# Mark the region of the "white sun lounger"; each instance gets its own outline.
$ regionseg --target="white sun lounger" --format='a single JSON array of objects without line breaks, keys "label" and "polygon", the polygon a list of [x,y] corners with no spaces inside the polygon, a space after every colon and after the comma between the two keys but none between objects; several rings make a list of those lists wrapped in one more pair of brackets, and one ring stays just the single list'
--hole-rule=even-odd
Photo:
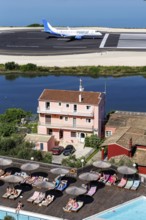
[{"label": "white sun lounger", "polygon": [[138,188],[140,184],[140,180],[134,180],[134,182],[131,188],[131,190],[137,190],[137,188]]}]

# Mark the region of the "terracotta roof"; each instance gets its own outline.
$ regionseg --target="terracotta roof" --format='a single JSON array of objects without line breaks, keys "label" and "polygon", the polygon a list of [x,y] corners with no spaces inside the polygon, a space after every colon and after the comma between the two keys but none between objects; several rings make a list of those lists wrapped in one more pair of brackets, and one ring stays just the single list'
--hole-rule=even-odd
[{"label": "terracotta roof", "polygon": [[[99,104],[99,103],[101,99],[101,94],[103,94],[104,93],[97,92],[81,91],[83,92],[78,91],[62,90],[53,90],[45,89],[42,93],[39,98],[39,101],[49,101],[71,103],[81,103],[95,105]],[[79,102],[79,95],[81,95],[81,102]]]},{"label": "terracotta roof", "polygon": [[146,130],[146,113],[140,112],[131,112],[121,111],[117,111],[114,113],[110,114],[110,116],[108,122],[106,123],[106,127],[113,127],[117,128],[122,127],[130,127],[143,128],[141,129],[145,128]]},{"label": "terracotta roof", "polygon": [[146,149],[138,148],[137,148],[136,152],[133,158],[133,162],[136,163],[141,166],[146,166]]},{"label": "terracotta roof", "polygon": [[132,137],[132,145],[140,145],[145,146],[146,144],[146,130],[144,129],[128,127],[123,127],[125,128],[120,127],[122,128],[117,129],[115,133],[104,141],[102,145],[102,146],[106,146],[112,144],[117,144],[129,150],[130,150],[129,143],[129,142]]}]

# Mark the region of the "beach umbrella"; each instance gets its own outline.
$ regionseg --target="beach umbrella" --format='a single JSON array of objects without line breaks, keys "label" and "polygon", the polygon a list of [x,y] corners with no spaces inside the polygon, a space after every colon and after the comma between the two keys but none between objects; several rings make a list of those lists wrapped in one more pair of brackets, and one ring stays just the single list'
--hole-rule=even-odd
[{"label": "beach umbrella", "polygon": [[111,164],[109,162],[103,161],[102,160],[100,161],[93,162],[93,166],[97,167],[98,168],[104,169],[112,167],[111,166]]},{"label": "beach umbrella", "polygon": [[23,181],[23,177],[14,175],[10,175],[0,178],[2,180],[9,183],[14,183],[12,184],[18,183],[22,181]]},{"label": "beach umbrella", "polygon": [[118,172],[125,175],[132,175],[136,173],[137,171],[138,170],[133,167],[123,166],[121,166],[117,168]]},{"label": "beach umbrella", "polygon": [[11,164],[12,164],[12,160],[10,159],[0,158],[0,166],[7,166]]},{"label": "beach umbrella", "polygon": [[51,173],[59,175],[64,174],[68,174],[69,173],[69,169],[61,168],[54,168],[50,170]]},{"label": "beach umbrella", "polygon": [[86,173],[83,173],[79,175],[79,179],[87,181],[96,181],[99,177],[99,175],[95,173],[88,172],[84,172]]},{"label": "beach umbrella", "polygon": [[68,187],[66,190],[65,190],[67,194],[73,195],[74,196],[78,196],[86,193],[87,191],[85,188],[81,187],[73,186]]},{"label": "beach umbrella", "polygon": [[53,182],[41,181],[39,182],[37,182],[34,184],[36,188],[37,187],[43,189],[49,189],[47,190],[51,189],[54,189],[55,188],[55,184]]},{"label": "beach umbrella", "polygon": [[21,166],[21,170],[28,171],[32,171],[38,169],[40,165],[35,163],[26,163],[22,165]]}]

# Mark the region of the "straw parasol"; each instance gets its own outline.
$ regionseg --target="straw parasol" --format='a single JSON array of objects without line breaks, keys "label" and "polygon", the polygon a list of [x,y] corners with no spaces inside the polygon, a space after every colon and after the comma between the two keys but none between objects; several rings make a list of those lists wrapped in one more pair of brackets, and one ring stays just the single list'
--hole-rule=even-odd
[{"label": "straw parasol", "polygon": [[16,183],[21,183],[19,182],[23,181],[23,177],[14,175],[10,175],[0,178],[2,180],[6,182],[15,184]]},{"label": "straw parasol", "polygon": [[102,160],[100,161],[93,162],[93,166],[97,167],[98,168],[104,169],[112,167],[111,166],[111,164],[109,162],[103,161]]},{"label": "straw parasol", "polygon": [[40,165],[36,163],[26,163],[22,165],[21,164],[21,169],[25,171],[32,171],[38,169]]},{"label": "straw parasol", "polygon": [[85,188],[81,187],[73,186],[68,187],[66,190],[65,190],[67,194],[69,194],[75,196],[81,195],[86,193],[87,190]]},{"label": "straw parasol", "polygon": [[132,175],[136,173],[137,171],[138,170],[133,167],[123,166],[121,166],[117,168],[118,172],[125,175]]},{"label": "straw parasol", "polygon": [[50,170],[51,173],[59,175],[64,174],[68,174],[69,173],[69,169],[61,168],[54,168]]},{"label": "straw parasol", "polygon": [[98,179],[99,177],[99,175],[95,173],[87,172],[85,173],[83,173],[79,175],[79,179],[87,181],[94,181]]},{"label": "straw parasol", "polygon": [[7,166],[11,164],[12,164],[12,160],[10,159],[0,158],[0,166]]}]

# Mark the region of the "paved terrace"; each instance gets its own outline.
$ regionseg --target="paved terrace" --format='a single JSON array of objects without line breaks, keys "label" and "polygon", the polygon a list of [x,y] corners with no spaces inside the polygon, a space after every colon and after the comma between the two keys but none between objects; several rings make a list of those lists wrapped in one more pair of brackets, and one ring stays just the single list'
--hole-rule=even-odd
[{"label": "paved terrace", "polygon": [[[93,215],[104,210],[112,207],[132,199],[142,195],[146,195],[146,188],[141,184],[137,191],[127,190],[125,189],[121,189],[116,186],[106,186],[97,182],[98,188],[97,193],[92,197],[82,196],[79,198],[85,201],[84,206],[76,213],[65,213],[61,207],[65,206],[68,200],[71,196],[66,194],[66,192],[61,193],[57,191],[53,190],[54,191],[50,192],[56,196],[54,202],[47,207],[39,207],[38,205],[32,204],[26,201],[33,193],[37,189],[32,187],[28,185],[21,188],[24,189],[23,198],[18,198],[15,200],[5,199],[1,198],[5,191],[8,184],[0,180],[0,205],[7,206],[7,207],[16,208],[19,200],[21,200],[24,205],[23,210],[29,211],[42,214],[49,215],[62,218],[62,219],[75,220],[80,220],[91,215]],[[43,173],[47,175],[50,181],[51,181],[57,176],[50,173],[50,169],[54,167],[51,166],[41,166],[35,173],[43,172]],[[69,185],[75,185],[79,186],[84,182],[76,178],[77,179],[71,178]],[[13,165],[9,166],[9,169],[13,167],[13,170],[19,171],[20,163],[13,163]],[[77,173],[88,171],[92,169],[92,166],[89,167],[81,170]],[[5,169],[8,170],[8,167]]]}]

